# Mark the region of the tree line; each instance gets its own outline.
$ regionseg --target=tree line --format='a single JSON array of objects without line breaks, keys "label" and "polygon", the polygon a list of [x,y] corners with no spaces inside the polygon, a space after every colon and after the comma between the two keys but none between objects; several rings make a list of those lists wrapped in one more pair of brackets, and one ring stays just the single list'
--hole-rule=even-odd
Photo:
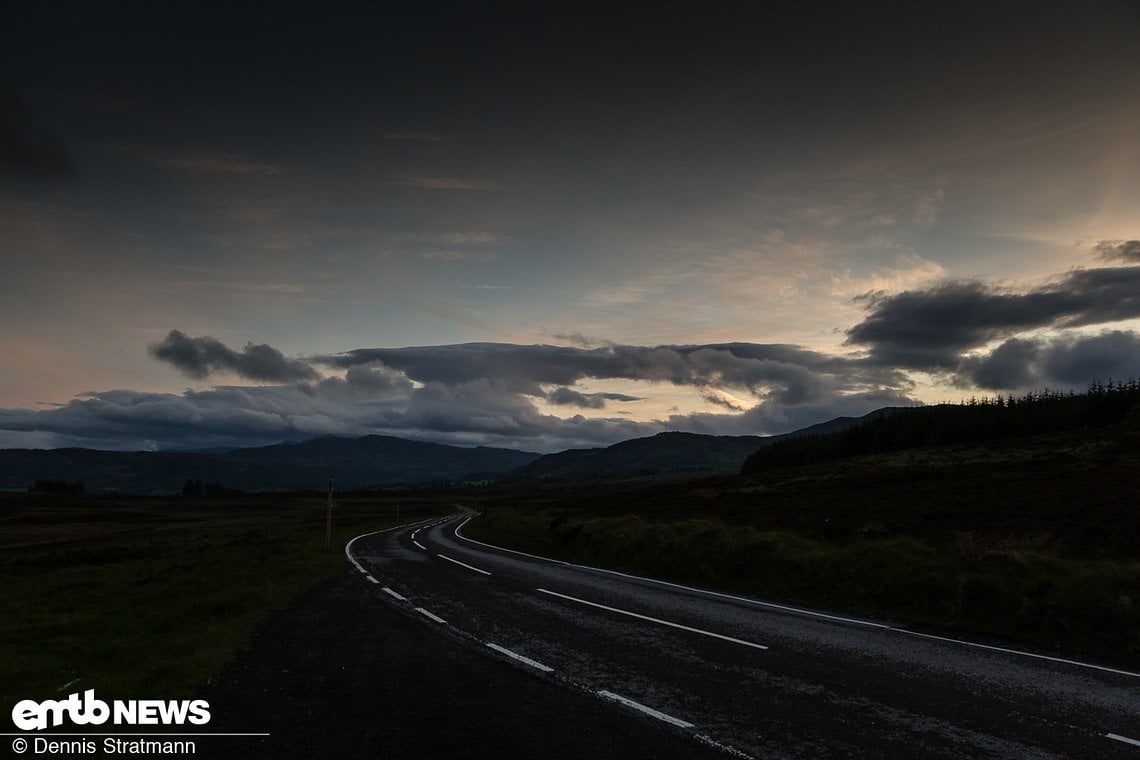
[{"label": "tree line", "polygon": [[752,454],[742,465],[742,474],[750,474],[772,468],[809,464],[872,453],[885,453],[910,448],[979,442],[1017,436],[1053,433],[1125,422],[1140,427],[1140,383],[1134,378],[1123,382],[1109,380],[1106,384],[1095,379],[1084,393],[1043,390],[1016,396],[973,397],[960,403],[898,409],[839,431],[776,441]]}]

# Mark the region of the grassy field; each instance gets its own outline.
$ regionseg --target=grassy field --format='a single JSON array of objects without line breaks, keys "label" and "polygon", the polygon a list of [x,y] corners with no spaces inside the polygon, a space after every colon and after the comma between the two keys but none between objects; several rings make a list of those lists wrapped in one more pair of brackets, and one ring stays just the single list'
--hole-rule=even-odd
[{"label": "grassy field", "polygon": [[353,535],[395,524],[399,504],[401,523],[454,510],[442,500],[427,498],[337,497],[331,550],[325,550],[325,498],[277,495],[188,498],[67,496],[43,494],[0,494],[0,584],[4,589],[4,614],[0,619],[0,704],[10,705],[21,699],[60,698],[73,691],[94,687],[103,699],[183,698],[221,669],[264,617],[345,564],[342,543]]},{"label": "grassy field", "polygon": [[535,497],[520,493],[493,501],[488,520],[472,522],[468,532],[481,539],[548,556],[807,605],[887,618],[976,636],[989,637],[1133,667],[1140,666],[1140,434],[1122,427],[988,443],[911,450],[800,467],[779,468],[755,475],[615,493]]}]

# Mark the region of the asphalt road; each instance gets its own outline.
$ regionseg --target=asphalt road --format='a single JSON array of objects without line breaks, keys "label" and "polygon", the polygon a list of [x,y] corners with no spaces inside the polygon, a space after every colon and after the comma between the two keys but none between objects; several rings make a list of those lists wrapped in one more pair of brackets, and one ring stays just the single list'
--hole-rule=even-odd
[{"label": "asphalt road", "polygon": [[859,620],[695,589],[518,554],[475,542],[461,533],[470,514],[358,537],[346,546],[346,555],[371,593],[424,629],[443,635],[453,647],[479,652],[556,686],[691,744],[693,752],[764,758],[977,758],[1140,758],[1140,674],[989,645],[956,641],[878,621]]}]

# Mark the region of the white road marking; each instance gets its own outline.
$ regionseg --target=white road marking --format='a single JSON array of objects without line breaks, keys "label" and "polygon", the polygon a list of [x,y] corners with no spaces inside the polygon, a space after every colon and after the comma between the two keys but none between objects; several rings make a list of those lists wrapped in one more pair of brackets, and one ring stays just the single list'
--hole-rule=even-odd
[{"label": "white road marking", "polygon": [[508,656],[514,659],[544,672],[553,672],[552,668],[536,661],[505,648],[490,642],[485,642],[486,646],[492,649]]},{"label": "white road marking", "polygon": [[710,737],[700,734],[693,734],[694,738],[698,741],[707,745],[713,747],[734,757],[745,758],[753,760],[752,756],[740,751],[733,747],[718,742]]},{"label": "white road marking", "polygon": [[1110,733],[1111,734],[1105,734],[1107,738],[1140,747],[1140,740],[1133,739],[1119,735]]},{"label": "white road marking", "polygon": [[372,583],[377,584],[380,582],[370,574],[368,574],[365,576],[368,581]]},{"label": "white road marking", "polygon": [[489,576],[492,573],[454,559],[442,554],[437,554],[438,557],[476,572]]},{"label": "white road marking", "polygon": [[681,728],[691,728],[695,725],[688,722],[661,712],[630,699],[606,690],[601,690],[596,692],[598,695],[625,705],[657,719]]},{"label": "white road marking", "polygon": [[421,607],[418,607],[414,610],[420,613],[432,620],[436,622],[446,624],[446,621]]},{"label": "white road marking", "polygon": [[639,619],[699,634],[762,650],[768,650],[766,646],[721,634],[628,611],[543,589],[538,587],[537,591],[553,596]]},{"label": "white road marking", "polygon": [[390,588],[386,587],[382,587],[382,591],[386,592],[388,594],[398,600],[402,601],[406,601],[406,598],[401,595]]},{"label": "white road marking", "polygon": [[930,639],[957,644],[970,647],[1037,659],[1107,672],[1127,676],[1140,678],[1140,673],[1132,672],[1093,664],[1028,652],[951,638],[894,627],[886,627],[891,631],[915,637]]},{"label": "white road marking", "polygon": [[417,541],[413,540],[413,544],[419,548],[424,551],[427,551],[426,547],[425,547]]},{"label": "white road marking", "polygon": [[352,554],[352,547],[355,542],[360,539],[379,534],[389,532],[414,525],[419,523],[408,523],[410,524],[399,525],[388,528],[359,535],[353,538],[346,543],[344,549],[346,557],[357,570],[363,574],[368,572],[360,565]]}]

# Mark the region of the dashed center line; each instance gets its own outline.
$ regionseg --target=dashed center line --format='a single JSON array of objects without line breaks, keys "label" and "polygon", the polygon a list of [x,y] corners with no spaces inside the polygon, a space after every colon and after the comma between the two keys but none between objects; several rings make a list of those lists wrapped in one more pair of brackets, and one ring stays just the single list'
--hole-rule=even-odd
[{"label": "dashed center line", "polygon": [[542,593],[623,615],[675,628],[762,650],[768,650],[767,646],[717,633],[676,623],[605,605],[539,588],[535,590]]},{"label": "dashed center line", "polygon": [[1133,739],[1123,736],[1111,733],[1110,733],[1105,736],[1110,739],[1140,747],[1140,740]]},{"label": "dashed center line", "polygon": [[374,584],[379,584],[379,581],[374,577],[370,574],[366,574],[365,576],[368,581]]},{"label": "dashed center line", "polygon": [[554,672],[552,668],[534,660],[519,654],[508,649],[490,642],[485,642],[486,646],[507,656],[544,672]]},{"label": "dashed center line", "polygon": [[415,611],[421,614],[438,623],[446,624],[445,620],[435,615],[429,611],[421,607],[416,607]]},{"label": "dashed center line", "polygon": [[600,690],[596,692],[599,696],[618,702],[664,722],[682,728],[693,728],[694,724],[672,716],[649,707],[626,697],[604,690]]},{"label": "dashed center line", "polygon": [[400,601],[406,601],[406,598],[401,595],[390,588],[386,587],[382,587],[382,591],[383,591],[396,599]]},{"label": "dashed center line", "polygon": [[493,574],[489,572],[481,569],[442,554],[436,554],[440,558],[461,566],[478,573],[489,576]]}]

